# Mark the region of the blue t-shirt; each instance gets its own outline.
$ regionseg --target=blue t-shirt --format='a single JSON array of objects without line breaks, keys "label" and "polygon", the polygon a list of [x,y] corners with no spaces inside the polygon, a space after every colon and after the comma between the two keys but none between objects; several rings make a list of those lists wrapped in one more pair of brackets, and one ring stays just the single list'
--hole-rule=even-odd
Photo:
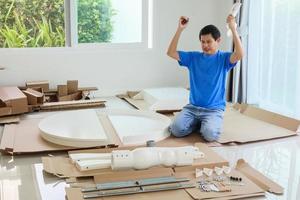
[{"label": "blue t-shirt", "polygon": [[202,52],[188,52],[178,51],[180,60],[178,62],[181,66],[185,66],[189,69],[190,83],[190,95],[189,100],[192,105],[210,109],[225,109],[225,92],[227,72],[234,67],[236,63],[232,64],[230,61],[231,52],[225,52],[219,51],[212,55],[206,54]]}]

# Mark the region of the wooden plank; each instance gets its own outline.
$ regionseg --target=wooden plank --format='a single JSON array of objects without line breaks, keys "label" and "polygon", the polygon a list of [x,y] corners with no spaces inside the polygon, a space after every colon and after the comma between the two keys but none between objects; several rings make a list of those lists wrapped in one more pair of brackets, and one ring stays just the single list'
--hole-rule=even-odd
[{"label": "wooden plank", "polygon": [[45,103],[42,105],[40,105],[40,109],[43,110],[59,110],[81,108],[101,107],[105,107],[105,101],[101,100],[80,100],[76,101],[71,101],[57,102]]},{"label": "wooden plank", "polygon": [[1,117],[0,120],[0,124],[1,124],[16,123],[20,121],[20,117],[18,116],[9,116],[5,117]]}]

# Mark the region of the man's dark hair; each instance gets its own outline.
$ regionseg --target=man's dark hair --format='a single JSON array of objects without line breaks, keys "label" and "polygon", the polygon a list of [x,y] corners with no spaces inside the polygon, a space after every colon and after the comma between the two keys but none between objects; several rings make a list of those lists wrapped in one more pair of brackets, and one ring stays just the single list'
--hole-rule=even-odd
[{"label": "man's dark hair", "polygon": [[219,30],[216,26],[212,25],[208,25],[204,27],[200,30],[199,37],[200,40],[202,35],[206,35],[211,34],[214,39],[215,40],[219,39],[221,36],[221,34]]}]

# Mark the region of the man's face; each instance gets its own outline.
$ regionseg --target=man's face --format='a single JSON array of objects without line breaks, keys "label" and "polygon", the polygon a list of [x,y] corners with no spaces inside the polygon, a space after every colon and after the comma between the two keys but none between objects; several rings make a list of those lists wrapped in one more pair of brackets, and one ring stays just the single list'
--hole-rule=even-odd
[{"label": "man's face", "polygon": [[201,35],[200,40],[202,49],[205,54],[215,54],[217,52],[220,41],[220,38],[219,38],[216,40],[213,38],[211,34],[206,34],[208,35]]}]

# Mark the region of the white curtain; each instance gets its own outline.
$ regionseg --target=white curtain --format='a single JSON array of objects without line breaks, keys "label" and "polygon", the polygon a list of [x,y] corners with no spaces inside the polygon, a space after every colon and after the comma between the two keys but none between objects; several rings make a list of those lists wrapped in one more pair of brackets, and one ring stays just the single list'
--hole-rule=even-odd
[{"label": "white curtain", "polygon": [[[247,101],[247,60],[247,56],[244,56],[243,58],[237,65],[233,70],[232,98],[232,102],[234,103],[238,102],[239,103],[246,103]],[[238,30],[242,43],[245,54],[247,55],[248,43],[248,24],[249,18],[248,20],[249,14],[249,1],[247,0],[239,0],[242,4],[241,10],[239,16],[237,20],[238,26],[239,24]]]},{"label": "white curtain", "polygon": [[247,77],[248,81],[247,90],[247,103],[253,104],[257,104],[261,107],[271,111],[298,118],[300,118],[300,0],[251,0],[249,3],[249,27],[248,44]]}]

